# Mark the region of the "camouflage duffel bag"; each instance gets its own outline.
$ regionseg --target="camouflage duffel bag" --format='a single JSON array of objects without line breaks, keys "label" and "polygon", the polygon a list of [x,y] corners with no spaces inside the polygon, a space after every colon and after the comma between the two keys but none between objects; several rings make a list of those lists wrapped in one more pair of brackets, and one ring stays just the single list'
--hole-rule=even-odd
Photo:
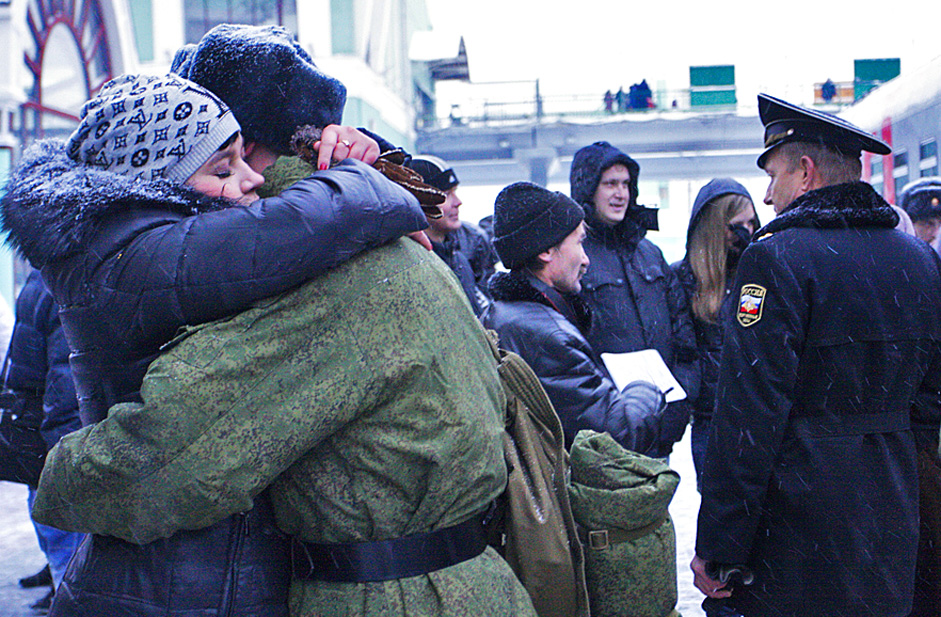
[{"label": "camouflage duffel bag", "polygon": [[679,483],[679,475],[664,462],[626,450],[608,434],[585,430],[578,433],[571,448],[571,476],[569,491],[574,518],[579,525],[584,548],[586,576],[592,617],[665,617],[678,614],[674,611],[677,599],[675,530],[667,509]]}]

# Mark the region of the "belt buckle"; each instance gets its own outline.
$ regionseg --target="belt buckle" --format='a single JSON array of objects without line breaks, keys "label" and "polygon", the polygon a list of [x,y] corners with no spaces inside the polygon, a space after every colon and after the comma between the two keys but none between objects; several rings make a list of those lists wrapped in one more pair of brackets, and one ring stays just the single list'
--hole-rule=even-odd
[{"label": "belt buckle", "polygon": [[608,530],[604,529],[605,530],[596,530],[588,532],[588,545],[593,550],[606,550],[610,547]]}]

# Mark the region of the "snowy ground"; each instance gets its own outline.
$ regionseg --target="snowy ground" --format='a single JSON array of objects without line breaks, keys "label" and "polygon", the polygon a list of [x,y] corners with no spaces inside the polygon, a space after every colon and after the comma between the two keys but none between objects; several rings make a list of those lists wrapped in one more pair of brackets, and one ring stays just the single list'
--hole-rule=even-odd
[{"label": "snowy ground", "polygon": [[682,441],[676,444],[670,458],[671,467],[681,475],[681,481],[670,507],[670,512],[675,525],[677,544],[677,567],[678,599],[677,610],[685,617],[705,617],[700,605],[705,596],[693,586],[693,576],[689,566],[694,554],[696,523],[700,500],[695,483],[695,476],[690,447],[690,432],[688,428]]}]

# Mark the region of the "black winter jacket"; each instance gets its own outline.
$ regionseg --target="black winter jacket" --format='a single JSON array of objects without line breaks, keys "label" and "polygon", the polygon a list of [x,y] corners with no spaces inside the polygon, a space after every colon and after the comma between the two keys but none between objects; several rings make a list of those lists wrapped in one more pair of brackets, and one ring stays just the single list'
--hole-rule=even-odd
[{"label": "black winter jacket", "polygon": [[58,318],[58,307],[37,270],[29,274],[17,297],[15,308],[16,320],[7,359],[5,385],[27,399],[35,399],[38,410],[38,425],[48,449],[54,446],[61,437],[81,427],[75,389],[69,363],[70,350]]},{"label": "black winter jacket", "polygon": [[500,346],[518,354],[532,367],[547,393],[560,419],[568,449],[579,429],[587,429],[609,433],[625,448],[642,453],[647,452],[659,442],[659,405],[646,406],[619,391],[601,362],[582,335],[590,321],[590,313],[577,296],[565,297],[528,273],[514,271],[510,273],[497,273],[491,278],[490,289],[494,300],[482,317],[483,325],[498,332]]},{"label": "black winter jacket", "polygon": [[[692,403],[693,417],[707,422],[712,417],[716,394],[722,345],[722,329],[721,322],[711,323],[697,319],[693,315],[693,322],[695,331],[700,375],[700,382],[698,396]],[[688,300],[695,294],[697,281],[687,258],[671,266],[686,294]],[[727,293],[723,306],[728,302],[735,277],[729,276],[726,281]]]},{"label": "black winter jacket", "polygon": [[470,304],[475,316],[480,317],[483,309],[477,296],[474,272],[466,257],[460,250],[457,238],[453,232],[447,236],[442,243],[432,242],[434,253],[444,261],[456,276]]},{"label": "black winter jacket", "polygon": [[738,268],[731,309],[724,315],[725,333],[716,411],[712,421],[703,479],[696,552],[707,561],[748,564],[755,572],[755,584],[735,590],[732,599],[742,613],[751,616],[861,615],[906,616],[911,605],[919,522],[916,441],[936,449],[941,415],[941,262],[926,244],[893,229],[898,216],[869,185],[859,182],[811,190],[755,235],[760,238],[744,251]]},{"label": "black winter jacket", "polygon": [[467,259],[473,272],[478,291],[486,296],[487,304],[489,304],[489,280],[495,272],[495,265],[500,261],[493,246],[492,242],[482,228],[469,222],[462,222],[461,227],[453,233],[458,241],[458,247]]},{"label": "black winter jacket", "polygon": [[[142,181],[77,164],[67,157],[61,141],[45,141],[32,146],[11,177],[2,204],[3,226],[10,240],[42,273],[60,306],[60,317],[72,350],[72,366],[84,422],[100,420],[114,403],[139,400],[139,388],[148,365],[181,326],[206,322],[244,310],[254,302],[290,289],[363,250],[428,225],[415,198],[360,161],[347,161],[298,183],[279,196],[241,207],[221,198],[208,198],[183,185],[162,180]],[[57,595],[52,615],[100,615],[104,614],[238,616],[286,615],[289,577],[286,539],[276,528],[265,493],[250,511],[199,531],[182,532],[166,540],[140,546],[109,538],[91,536],[80,548]]]},{"label": "black winter jacket", "polygon": [[656,455],[665,456],[670,453],[673,443],[683,436],[691,411],[691,404],[698,396],[700,377],[692,318],[684,290],[658,247],[644,237],[645,231],[627,217],[622,223],[614,227],[606,227],[597,222],[590,228],[584,246],[591,263],[582,281],[582,296],[592,310],[592,326],[586,338],[596,353],[616,353],[656,349],[687,393],[687,400],[669,404],[664,420],[664,430]]}]

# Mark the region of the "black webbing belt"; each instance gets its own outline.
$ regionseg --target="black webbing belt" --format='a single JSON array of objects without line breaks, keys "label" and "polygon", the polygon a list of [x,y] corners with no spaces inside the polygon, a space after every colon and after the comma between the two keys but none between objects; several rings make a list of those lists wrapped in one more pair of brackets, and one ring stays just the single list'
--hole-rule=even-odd
[{"label": "black webbing belt", "polygon": [[452,566],[480,555],[487,546],[487,523],[493,510],[493,506],[459,524],[431,532],[382,541],[339,544],[308,543],[293,538],[291,552],[293,577],[301,579],[351,583],[383,581],[416,576]]}]

